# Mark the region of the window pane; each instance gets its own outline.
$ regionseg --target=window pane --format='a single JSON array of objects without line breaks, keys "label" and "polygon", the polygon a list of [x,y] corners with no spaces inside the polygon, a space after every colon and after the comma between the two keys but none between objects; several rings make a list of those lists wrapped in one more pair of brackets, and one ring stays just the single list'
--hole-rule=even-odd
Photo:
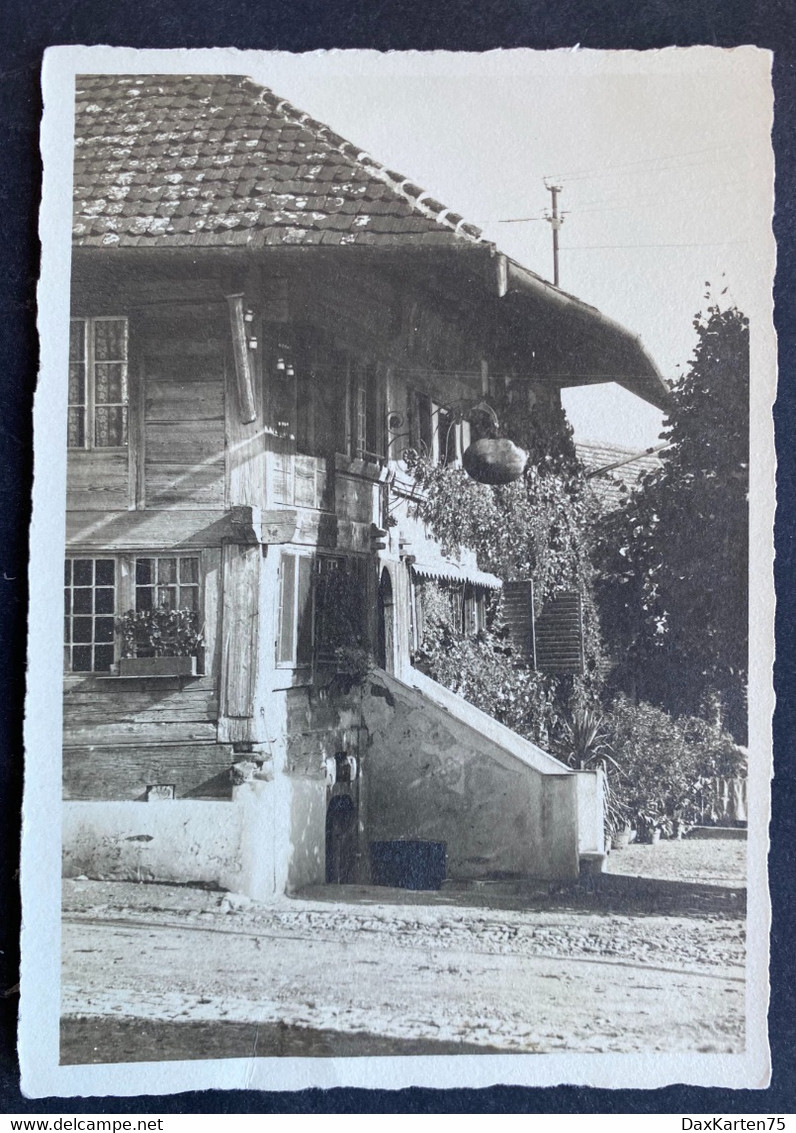
[{"label": "window pane", "polygon": [[176,560],[173,558],[157,558],[157,579],[160,584],[170,584],[175,582],[177,578],[177,573]]},{"label": "window pane", "polygon": [[113,661],[113,645],[97,645],[95,649],[94,667],[95,671],[107,671],[110,667]]},{"label": "window pane", "polygon": [[112,614],[114,611],[114,592],[112,588],[101,588],[96,590],[95,595],[95,613],[100,614]]},{"label": "window pane", "polygon": [[72,667],[73,671],[84,672],[89,672],[92,668],[92,647],[89,645],[79,645],[73,647],[72,654]]},{"label": "window pane", "polygon": [[78,614],[92,614],[92,597],[93,591],[89,588],[83,589],[75,589],[73,599],[73,611]]},{"label": "window pane", "polygon": [[149,587],[136,587],[136,609],[140,611],[147,611],[152,609],[153,603],[153,588]]},{"label": "window pane", "polygon": [[71,609],[72,593],[71,588],[65,586],[64,591],[64,610],[67,615],[71,613]]},{"label": "window pane", "polygon": [[180,581],[183,583],[198,583],[198,558],[185,558],[180,560],[179,568],[180,572]]},{"label": "window pane", "polygon": [[156,592],[157,597],[156,600],[158,606],[166,606],[170,609],[177,609],[177,590],[176,586],[158,586]]},{"label": "window pane", "polygon": [[92,639],[93,618],[89,617],[73,617],[73,641],[83,643],[90,643]]},{"label": "window pane", "polygon": [[97,361],[112,360],[120,361],[126,359],[125,340],[125,319],[97,319],[94,324],[94,343],[95,357]]},{"label": "window pane", "polygon": [[65,559],[64,570],[64,583],[67,587],[71,583],[72,571],[72,561],[69,559]]},{"label": "window pane", "polygon": [[93,560],[89,559],[76,559],[73,561],[74,579],[74,586],[80,586],[93,585]]},{"label": "window pane", "polygon": [[280,603],[279,616],[279,634],[277,656],[278,662],[288,664],[294,662],[294,636],[295,622],[294,605],[295,601],[296,561],[295,556],[283,553],[281,567]]},{"label": "window pane", "polygon": [[97,617],[95,620],[95,632],[94,641],[104,643],[113,642],[114,636],[114,621],[112,617]]},{"label": "window pane", "polygon": [[418,393],[416,399],[417,439],[421,454],[427,457],[431,456],[433,446],[431,404],[428,395]]},{"label": "window pane", "polygon": [[94,368],[95,376],[95,400],[97,404],[118,404],[126,401],[126,366],[121,363],[97,363]]},{"label": "window pane", "polygon": [[70,363],[69,370],[69,384],[68,401],[70,405],[85,405],[85,367],[83,362]]},{"label": "window pane", "polygon": [[152,582],[153,578],[153,560],[148,558],[138,558],[136,561],[136,584],[141,585],[146,585]]},{"label": "window pane", "polygon": [[307,556],[301,556],[298,561],[298,603],[297,652],[296,659],[298,664],[310,664],[312,660],[312,560]]},{"label": "window pane", "polygon": [[96,584],[99,586],[113,586],[115,582],[115,564],[113,559],[98,559],[96,562]]},{"label": "window pane", "polygon": [[69,355],[70,361],[79,361],[85,359],[85,320],[80,319],[70,320],[70,342]]},{"label": "window pane", "polygon": [[180,608],[196,611],[198,608],[198,587],[184,587],[179,588],[179,604]]},{"label": "window pane", "polygon": [[81,448],[85,447],[85,409],[70,408],[68,411],[68,437],[67,442],[69,448]]},{"label": "window pane", "polygon": [[381,456],[382,449],[381,436],[381,424],[379,411],[378,380],[376,365],[369,365],[367,371],[366,418],[366,447],[370,455]]},{"label": "window pane", "polygon": [[95,410],[95,447],[121,447],[126,444],[127,434],[127,412],[126,407],[122,406],[113,407],[98,405]]}]

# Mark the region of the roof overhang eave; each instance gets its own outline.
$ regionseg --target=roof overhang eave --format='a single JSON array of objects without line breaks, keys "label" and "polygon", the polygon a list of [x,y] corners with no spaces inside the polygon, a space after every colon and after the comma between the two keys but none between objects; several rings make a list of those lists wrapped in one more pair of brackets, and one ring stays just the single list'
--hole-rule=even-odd
[{"label": "roof overhang eave", "polygon": [[620,372],[607,375],[604,381],[615,381],[633,393],[661,409],[667,408],[671,395],[670,388],[638,336],[596,308],[561,290],[509,258],[504,256],[505,266],[498,274],[503,280],[504,293],[532,297],[535,301],[565,317],[574,318],[588,327],[596,342],[601,342],[613,353],[619,353],[623,359]]}]

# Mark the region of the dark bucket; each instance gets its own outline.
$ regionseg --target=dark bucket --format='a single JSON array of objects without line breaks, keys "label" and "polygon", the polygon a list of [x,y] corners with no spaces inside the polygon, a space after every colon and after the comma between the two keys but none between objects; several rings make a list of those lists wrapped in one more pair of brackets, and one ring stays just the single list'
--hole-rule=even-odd
[{"label": "dark bucket", "polygon": [[446,843],[420,840],[395,840],[370,843],[371,882],[375,885],[403,888],[411,890],[437,890],[441,888],[446,872]]}]

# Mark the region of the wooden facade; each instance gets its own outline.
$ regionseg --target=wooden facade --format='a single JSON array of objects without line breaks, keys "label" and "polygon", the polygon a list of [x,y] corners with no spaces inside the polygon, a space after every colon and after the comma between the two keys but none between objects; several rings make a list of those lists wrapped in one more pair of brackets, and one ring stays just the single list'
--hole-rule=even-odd
[{"label": "wooden facade", "polygon": [[[388,640],[392,672],[409,664],[412,572],[402,549],[407,529],[391,524],[407,514],[405,497],[412,491],[401,460],[406,448],[423,446],[438,459],[459,459],[465,438],[453,444],[446,406],[480,398],[491,363],[485,347],[497,348],[490,312],[447,296],[436,300],[409,265],[392,260],[385,271],[345,253],[312,261],[306,255],[245,257],[192,265],[171,253],[111,256],[90,251],[75,254],[71,312],[82,333],[101,319],[126,320],[126,438],[116,448],[88,443],[68,450],[67,555],[75,561],[114,565],[113,618],[136,606],[141,563],[159,563],[160,572],[193,573],[203,638],[196,679],[119,677],[119,638],[94,651],[94,672],[87,668],[85,647],[73,642],[69,656],[78,660],[66,677],[64,782],[66,798],[144,798],[148,787],[171,784],[177,797],[229,796],[229,767],[252,752],[293,766],[290,744],[301,750],[302,775],[323,776],[321,752],[336,729],[310,702],[331,673],[296,640],[279,656],[279,634],[287,635],[283,569],[296,570],[295,587],[308,577],[307,593],[292,595],[296,618],[304,617],[318,571],[330,564],[354,572],[360,582],[365,646],[375,652]],[[378,624],[381,571],[387,568],[389,630]],[[75,584],[66,601],[87,601],[85,589]],[[316,759],[308,760],[307,736],[314,736]],[[289,724],[298,714],[307,718],[298,732]],[[183,590],[162,588],[176,602]],[[284,563],[291,548],[299,566]]]}]

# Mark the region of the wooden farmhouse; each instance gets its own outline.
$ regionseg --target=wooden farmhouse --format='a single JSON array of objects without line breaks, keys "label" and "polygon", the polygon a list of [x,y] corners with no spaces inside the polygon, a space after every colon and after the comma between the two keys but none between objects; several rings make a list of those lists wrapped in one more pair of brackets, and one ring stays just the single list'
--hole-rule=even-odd
[{"label": "wooden farmhouse", "polygon": [[[613,380],[659,405],[666,387],[638,340],[622,327],[504,256],[473,225],[251,79],[235,76],[93,75],[77,80],[70,341],[62,356],[69,372],[63,767],[65,868],[69,874],[213,883],[260,898],[317,883],[383,880],[385,844],[437,848],[437,867],[453,880],[498,877],[574,879],[585,856],[602,853],[600,775],[574,772],[412,668],[422,620],[422,590],[431,580],[449,592],[464,634],[478,631],[488,593],[501,585],[471,558],[447,559],[413,513],[410,449],[439,462],[458,462],[472,439],[466,407],[485,401],[507,385],[534,399],[559,399],[561,387]],[[376,660],[363,681],[359,670],[369,654]]]}]

